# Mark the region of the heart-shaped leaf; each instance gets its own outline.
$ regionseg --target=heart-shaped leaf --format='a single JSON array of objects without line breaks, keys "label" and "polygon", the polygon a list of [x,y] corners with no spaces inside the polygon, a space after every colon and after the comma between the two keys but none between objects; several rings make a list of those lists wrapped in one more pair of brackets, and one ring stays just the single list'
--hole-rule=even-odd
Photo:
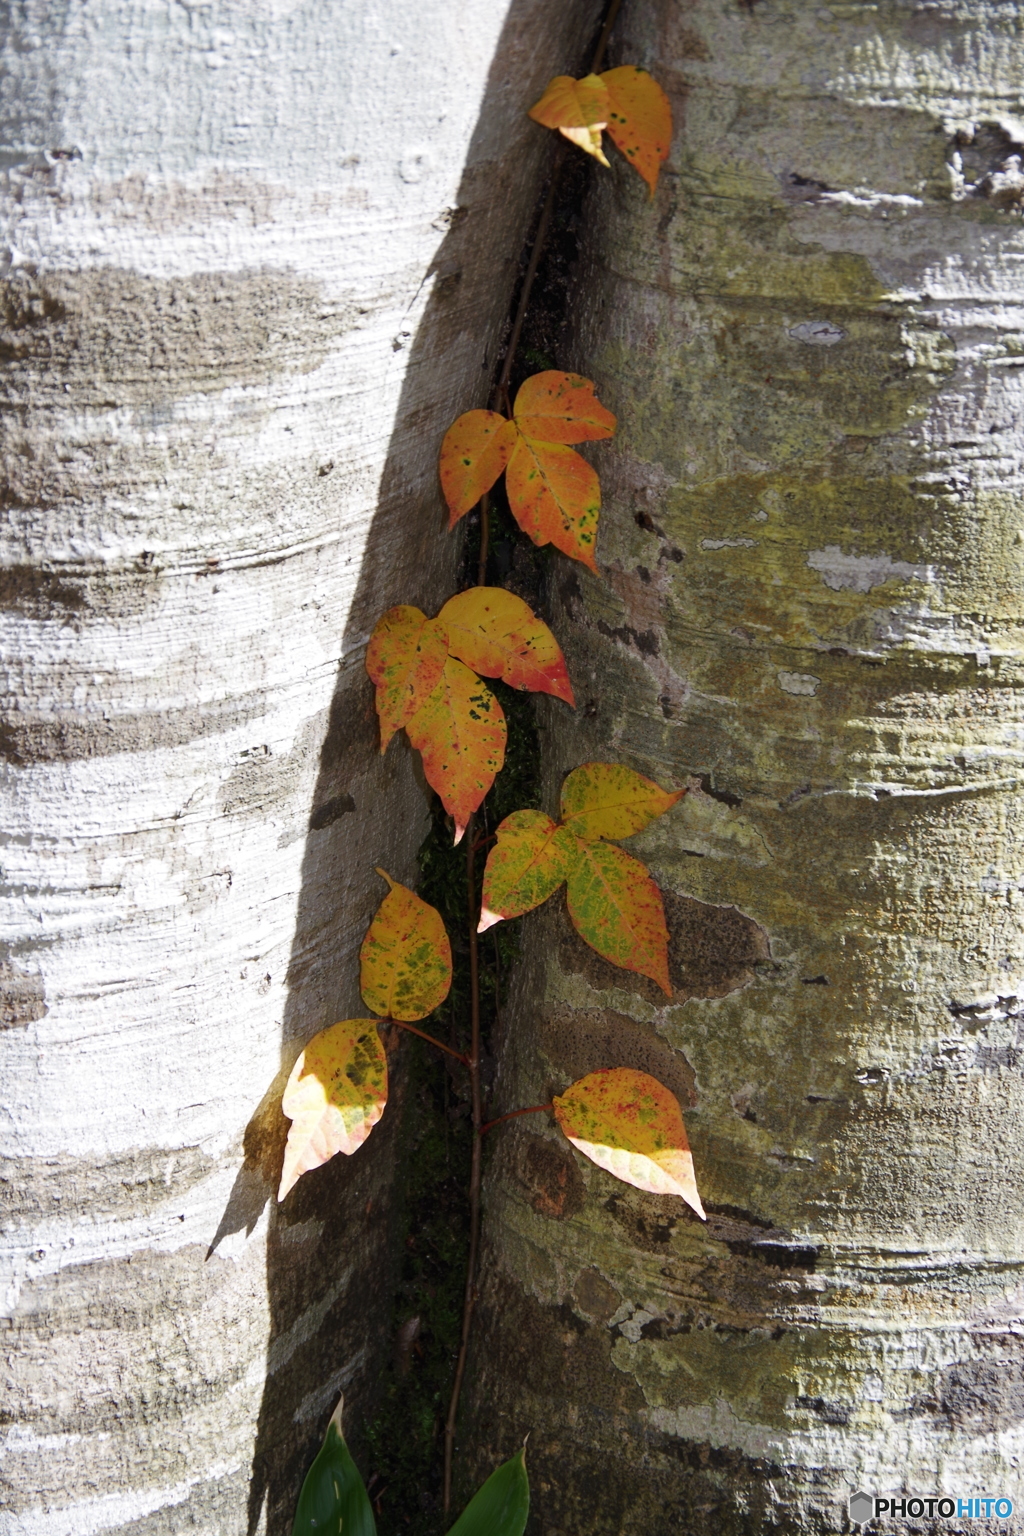
[{"label": "heart-shaped leaf", "polygon": [[365,1140],[382,1115],[388,1096],[387,1062],[375,1020],[358,1019],[340,1022],[316,1034],[301,1052],[293,1068],[282,1098],[282,1111],[292,1121],[287,1140],[278,1200],[283,1200],[302,1174],[322,1165],[339,1152],[350,1156]]},{"label": "heart-shaped leaf", "polygon": [[361,1477],[350,1455],[341,1431],[342,1397],[329,1423],[323,1444],[303,1483],[291,1536],[377,1536],[372,1508]]},{"label": "heart-shaped leaf", "polygon": [[697,1188],[692,1158],[678,1099],[665,1087],[650,1075],[628,1067],[595,1071],[573,1084],[564,1094],[553,1098],[554,1113],[565,1135],[585,1156],[624,1182],[653,1193],[678,1195],[703,1219],[707,1219]]},{"label": "heart-shaped leaf", "polygon": [[471,814],[481,804],[504,760],[507,723],[496,697],[464,663],[449,655],[436,690],[406,725],[410,742],[421,754],[425,777],[456,824],[455,842],[459,843]]},{"label": "heart-shaped leaf", "polygon": [[580,935],[595,951],[619,967],[650,977],[671,997],[667,949],[668,937],[660,891],[643,864],[613,844],[600,841],[578,841],[579,853],[567,882],[567,902],[570,918]]},{"label": "heart-shaped leaf", "polygon": [[622,765],[602,763],[587,763],[572,771],[564,781],[561,793],[561,811],[563,822],[579,837],[586,840],[602,838],[622,839],[639,832],[676,803],[687,791],[665,792],[653,781]]},{"label": "heart-shaped leaf", "polygon": [[447,636],[438,620],[430,620],[416,606],[400,605],[389,610],[379,619],[370,638],[366,656],[366,669],[376,688],[376,701],[381,733],[381,753],[385,751],[393,734],[404,726],[429,697],[440,680],[448,650]]},{"label": "heart-shaped leaf", "polygon": [[525,1463],[525,1450],[521,1450],[495,1470],[478,1491],[449,1532],[447,1536],[522,1536],[529,1512],[529,1486]]},{"label": "heart-shaped leaf", "polygon": [[452,960],[449,940],[440,914],[407,887],[395,881],[382,869],[376,870],[391,887],[368,928],[360,950],[360,984],[364,1003],[381,1016],[409,1022],[424,1018],[443,1002],[451,988]]},{"label": "heart-shaped leaf", "polygon": [[510,507],[520,527],[539,546],[549,543],[598,574],[594,554],[600,499],[599,479],[592,466],[570,447],[526,438],[520,435],[506,472],[506,484]]},{"label": "heart-shaped leaf", "polygon": [[667,96],[650,74],[637,66],[623,66],[606,72],[600,77],[607,89],[609,104],[607,130],[616,145],[647,183],[653,197],[661,165],[669,155],[672,133],[671,109]]},{"label": "heart-shaped leaf", "polygon": [[480,675],[500,678],[512,687],[549,693],[574,706],[574,699],[562,652],[548,626],[535,616],[524,600],[501,588],[475,586],[447,601],[436,621],[447,630],[449,651]]},{"label": "heart-shaped leaf", "polygon": [[567,444],[610,438],[616,430],[616,416],[597,400],[592,380],[557,370],[547,370],[529,377],[518,390],[514,405],[514,421],[525,437],[546,442]]},{"label": "heart-shaped leaf", "polygon": [[579,844],[572,833],[539,811],[526,810],[510,814],[499,826],[496,843],[488,855],[483,880],[482,907],[478,930],[482,933],[499,921],[525,913],[547,900],[571,874],[579,854]]},{"label": "heart-shaped leaf", "polygon": [[606,126],[611,108],[607,89],[601,77],[591,74],[580,80],[567,76],[557,76],[551,80],[542,97],[529,111],[529,116],[542,125],[559,131],[568,139],[593,156],[604,166],[609,165],[601,146],[601,131]]},{"label": "heart-shaped leaf", "polygon": [[439,470],[442,487],[449,510],[451,527],[476,504],[491,487],[504,469],[516,443],[517,431],[514,424],[498,413],[488,410],[473,410],[460,416],[445,435],[441,449]]}]

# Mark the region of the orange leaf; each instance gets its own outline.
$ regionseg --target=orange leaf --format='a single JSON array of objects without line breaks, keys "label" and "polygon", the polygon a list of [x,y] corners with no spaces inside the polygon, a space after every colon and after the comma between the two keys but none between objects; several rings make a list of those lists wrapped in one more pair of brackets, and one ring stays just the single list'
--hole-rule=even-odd
[{"label": "orange leaf", "polygon": [[526,810],[511,814],[499,825],[496,843],[488,855],[484,874],[482,909],[477,932],[482,932],[503,919],[518,916],[547,900],[570,875],[578,857],[579,845],[573,834],[539,811]]},{"label": "orange leaf", "polygon": [[569,915],[580,936],[604,958],[625,969],[650,977],[671,997],[667,949],[668,937],[660,891],[643,864],[611,843],[579,841],[579,854],[568,879],[567,900]]},{"label": "orange leaf", "polygon": [[500,678],[512,687],[550,693],[574,707],[574,698],[562,653],[548,626],[538,619],[523,600],[501,588],[475,587],[448,600],[438,616],[438,623],[447,630],[449,652],[481,675]]},{"label": "orange leaf", "polygon": [[506,483],[510,507],[520,527],[538,546],[549,543],[598,574],[594,558],[594,547],[600,503],[600,488],[597,474],[581,456],[567,446],[526,439],[521,436],[507,468]]},{"label": "orange leaf", "polygon": [[679,1102],[669,1090],[648,1074],[627,1067],[595,1071],[575,1083],[563,1095],[553,1097],[554,1112],[565,1135],[584,1155],[622,1181],[652,1193],[679,1195],[702,1219],[707,1219],[696,1185],[693,1163]]},{"label": "orange leaf", "polygon": [[421,753],[425,777],[456,824],[455,843],[460,841],[469,817],[482,802],[504,760],[506,729],[504,715],[496,698],[466,665],[449,655],[436,690],[405,726],[410,742]]},{"label": "orange leaf", "polygon": [[621,764],[588,763],[572,771],[564,781],[561,793],[561,812],[563,821],[579,837],[586,840],[601,838],[622,839],[637,833],[675,804],[687,791],[665,792],[655,783]]},{"label": "orange leaf", "polygon": [[661,164],[669,154],[672,132],[671,108],[667,97],[659,84],[644,70],[635,66],[625,66],[605,72],[600,77],[607,89],[609,104],[607,130],[616,145],[647,183],[653,197]]},{"label": "orange leaf", "polygon": [[427,1016],[446,999],[451,985],[452,959],[448,937],[439,913],[407,887],[395,881],[382,869],[376,870],[391,887],[370,924],[360,950],[360,985],[364,1002],[381,1016],[412,1022]]},{"label": "orange leaf", "polygon": [[442,487],[449,510],[451,527],[476,504],[491,487],[504,469],[514,448],[518,434],[514,424],[496,412],[485,410],[473,410],[460,416],[445,435],[441,449],[439,470]]},{"label": "orange leaf", "polygon": [[568,76],[554,77],[549,83],[542,97],[529,111],[529,116],[542,125],[560,131],[566,137],[607,166],[608,162],[601,147],[601,131],[607,124],[610,108],[608,91],[601,77],[591,74],[578,81]]},{"label": "orange leaf", "polygon": [[516,424],[525,437],[551,443],[569,444],[612,437],[616,428],[616,416],[597,401],[592,380],[557,370],[546,370],[532,376],[525,381],[517,393],[513,413]]},{"label": "orange leaf", "polygon": [[378,620],[367,647],[366,669],[376,688],[376,703],[381,729],[381,753],[385,751],[393,734],[405,725],[431,694],[439,682],[448,650],[447,637],[437,620],[429,620],[416,606],[400,605],[389,610]]},{"label": "orange leaf", "polygon": [[387,1062],[375,1020],[357,1019],[338,1023],[316,1034],[297,1058],[282,1097],[282,1110],[292,1121],[287,1140],[278,1200],[283,1200],[302,1174],[323,1164],[339,1152],[350,1155],[361,1145],[382,1115],[388,1096]]}]

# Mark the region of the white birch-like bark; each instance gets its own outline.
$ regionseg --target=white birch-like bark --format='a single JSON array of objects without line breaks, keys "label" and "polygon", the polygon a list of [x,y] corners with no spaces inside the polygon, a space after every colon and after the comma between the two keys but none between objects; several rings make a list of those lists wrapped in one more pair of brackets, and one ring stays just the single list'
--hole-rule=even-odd
[{"label": "white birch-like bark", "polygon": [[0,1071],[5,1162],[3,1531],[11,1536],[286,1530],[299,1476],[339,1390],[366,1387],[379,1350],[393,1149],[382,1129],[359,1163],[311,1176],[268,1228],[282,1127],[272,1094],[305,1038],[337,1018],[359,1014],[357,944],[383,889],[373,865],[409,879],[427,802],[403,745],[381,762],[362,661],[367,629],[395,601],[442,602],[454,567],[435,485],[439,437],[458,411],[482,403],[521,245],[551,145],[523,114],[553,72],[576,66],[597,6],[383,0],[27,0],[5,6],[2,44],[3,494],[3,930]]},{"label": "white birch-like bark", "polygon": [[607,1536],[845,1531],[849,1494],[1011,1498],[1013,1519],[882,1521],[878,1530],[1018,1529],[1024,1519],[1024,1205],[1022,1201],[1024,950],[1021,841],[1024,420],[1021,395],[1024,46],[1020,5],[885,0],[877,4],[657,0],[627,5],[612,60],[646,65],[671,92],[675,143],[654,203],[621,159],[590,174],[571,358],[620,418],[617,439],[594,450],[604,492],[595,578],[561,561],[552,627],[563,639],[581,713],[545,706],[549,804],[564,771],[587,759],[615,758],[693,794],[628,847],[649,861],[667,896],[675,997],[594,959],[552,905],[526,921],[528,963],[510,1019],[499,1109],[544,1101],[596,1066],[643,1066],[681,1094],[708,1220],[623,1186],[569,1152],[539,1115],[503,1127],[487,1201],[493,1255],[475,1397],[485,1453],[530,1428],[536,1514],[544,1529]]}]

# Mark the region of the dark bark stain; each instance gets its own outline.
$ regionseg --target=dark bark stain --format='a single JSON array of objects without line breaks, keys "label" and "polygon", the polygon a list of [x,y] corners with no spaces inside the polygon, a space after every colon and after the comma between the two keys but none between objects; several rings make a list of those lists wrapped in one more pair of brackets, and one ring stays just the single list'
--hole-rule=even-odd
[{"label": "dark bark stain", "polygon": [[513,1164],[514,1174],[526,1192],[532,1208],[543,1216],[562,1221],[582,1209],[586,1198],[585,1183],[569,1148],[527,1132],[521,1132]]},{"label": "dark bark stain", "polygon": [[24,1027],[44,1017],[48,1011],[45,999],[45,988],[43,978],[38,972],[26,972],[8,961],[0,961],[0,1029]]}]

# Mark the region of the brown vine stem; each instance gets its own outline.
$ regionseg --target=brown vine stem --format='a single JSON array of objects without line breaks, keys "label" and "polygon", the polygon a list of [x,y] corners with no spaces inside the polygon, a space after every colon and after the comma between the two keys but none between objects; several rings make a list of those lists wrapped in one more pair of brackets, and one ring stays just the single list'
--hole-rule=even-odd
[{"label": "brown vine stem", "polygon": [[467,1067],[470,1065],[469,1058],[462,1053],[446,1045],[428,1033],[405,1021],[390,1018],[380,1022],[393,1024],[416,1035],[447,1054],[454,1057]]},{"label": "brown vine stem", "polygon": [[549,1101],[545,1104],[524,1107],[504,1114],[484,1124],[480,1130],[481,1137],[492,1128],[505,1121],[527,1114],[553,1110],[553,1103]]},{"label": "brown vine stem", "polygon": [[479,1243],[482,1152],[481,1132],[482,1104],[480,1077],[480,1007],[475,864],[474,827],[475,817],[471,816],[466,829],[467,857],[467,893],[470,945],[471,1043],[468,1067],[470,1076],[473,1137],[469,1195],[470,1211],[470,1239],[467,1265],[460,1347],[445,1429],[443,1507],[446,1517],[450,1511],[453,1452],[457,1411],[466,1364],[473,1314],[477,1298],[476,1274]]}]

